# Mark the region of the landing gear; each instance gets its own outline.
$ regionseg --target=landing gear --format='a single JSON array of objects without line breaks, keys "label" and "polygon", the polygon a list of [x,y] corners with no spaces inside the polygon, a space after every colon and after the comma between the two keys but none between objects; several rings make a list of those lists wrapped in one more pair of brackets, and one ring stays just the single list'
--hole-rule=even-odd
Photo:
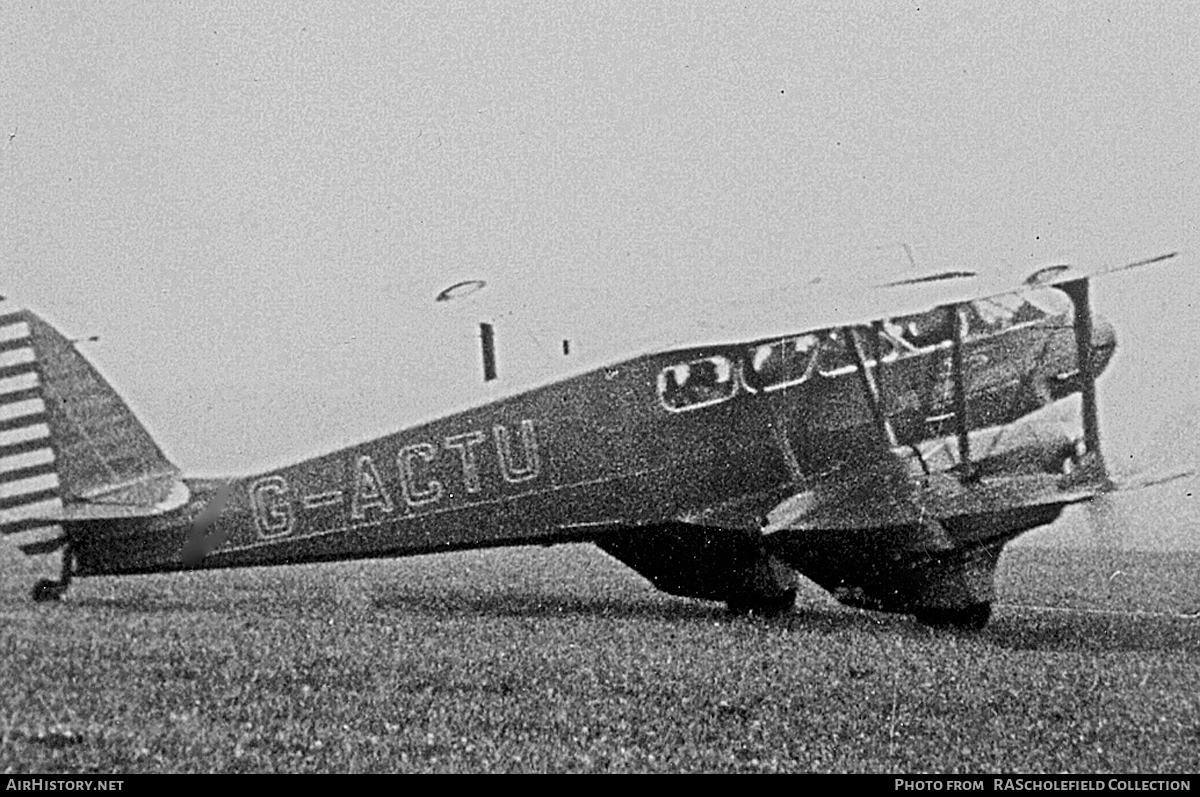
[{"label": "landing gear", "polygon": [[924,609],[915,613],[915,617],[921,624],[935,628],[954,629],[968,631],[980,631],[985,627],[991,616],[992,606],[991,601],[975,603],[964,607],[952,608]]},{"label": "landing gear", "polygon": [[69,546],[62,550],[62,568],[59,580],[41,579],[34,586],[31,597],[34,601],[40,603],[60,600],[65,594],[72,578],[74,567],[74,556]]},{"label": "landing gear", "polygon": [[742,596],[735,598],[730,598],[727,602],[728,611],[735,615],[745,615],[763,617],[773,617],[785,614],[791,611],[797,598],[797,588],[791,588],[774,597],[752,596]]},{"label": "landing gear", "polygon": [[39,603],[60,600],[67,590],[67,584],[60,581],[47,579],[41,579],[35,585],[32,591],[32,597],[34,601]]},{"label": "landing gear", "polygon": [[797,598],[798,577],[795,570],[767,551],[762,534],[757,531],[715,528],[676,523],[610,532],[595,540],[600,548],[636,570],[661,590],[678,596],[725,602],[732,614],[772,616],[790,612]]}]

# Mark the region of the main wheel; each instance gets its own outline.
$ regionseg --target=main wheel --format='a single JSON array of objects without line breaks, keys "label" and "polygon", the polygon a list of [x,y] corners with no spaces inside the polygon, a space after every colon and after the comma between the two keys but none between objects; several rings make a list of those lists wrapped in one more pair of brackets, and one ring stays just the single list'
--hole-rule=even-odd
[{"label": "main wheel", "polygon": [[790,612],[794,606],[797,596],[797,588],[791,588],[774,597],[752,596],[741,596],[727,600],[727,606],[729,613],[737,615],[751,615],[765,617],[775,617]]},{"label": "main wheel", "polygon": [[918,622],[934,628],[947,628],[970,631],[978,631],[983,629],[990,619],[992,608],[991,602],[980,602],[965,607],[953,608],[926,609],[918,611],[914,615]]}]

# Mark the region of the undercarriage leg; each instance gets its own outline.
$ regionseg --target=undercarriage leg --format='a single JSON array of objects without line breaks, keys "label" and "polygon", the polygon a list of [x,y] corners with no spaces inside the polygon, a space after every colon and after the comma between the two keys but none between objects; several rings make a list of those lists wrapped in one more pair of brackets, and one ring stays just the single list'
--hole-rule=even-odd
[{"label": "undercarriage leg", "polygon": [[912,612],[919,623],[933,627],[981,630],[989,622],[994,595],[994,574],[1000,551],[997,546],[973,551],[962,559],[955,557],[950,561],[932,567],[921,590],[919,602]]},{"label": "undercarriage leg", "polygon": [[761,533],[756,530],[721,529],[677,523],[612,532],[595,540],[596,544],[608,553],[636,570],[660,589],[673,595],[725,602],[732,613],[762,616],[777,615],[791,610],[797,597],[798,576],[795,570],[767,550]]},{"label": "undercarriage leg", "polygon": [[787,613],[793,608],[797,597],[797,573],[774,556],[764,555],[750,569],[750,573],[738,590],[730,594],[726,601],[727,608],[732,614],[771,617]]},{"label": "undercarriage leg", "polygon": [[982,630],[990,619],[992,608],[991,600],[968,605],[964,607],[925,609],[916,611],[915,618],[924,625],[936,628],[955,628],[963,630],[976,631]]},{"label": "undercarriage leg", "polygon": [[72,548],[68,545],[61,550],[62,564],[59,580],[42,579],[35,583],[32,592],[32,597],[35,602],[44,602],[60,600],[66,592],[72,579],[74,567],[74,557]]}]

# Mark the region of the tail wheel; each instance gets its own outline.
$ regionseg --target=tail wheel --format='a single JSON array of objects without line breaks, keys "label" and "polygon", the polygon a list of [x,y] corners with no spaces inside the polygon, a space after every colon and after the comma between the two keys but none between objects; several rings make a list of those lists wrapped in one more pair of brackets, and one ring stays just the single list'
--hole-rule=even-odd
[{"label": "tail wheel", "polygon": [[67,545],[62,551],[61,577],[57,580],[42,579],[35,583],[31,596],[34,602],[41,603],[60,600],[65,594],[71,582],[74,571],[75,558],[71,546]]},{"label": "tail wheel", "polygon": [[46,579],[41,579],[35,585],[32,591],[32,599],[36,602],[41,603],[61,600],[67,589],[67,585],[61,581]]}]

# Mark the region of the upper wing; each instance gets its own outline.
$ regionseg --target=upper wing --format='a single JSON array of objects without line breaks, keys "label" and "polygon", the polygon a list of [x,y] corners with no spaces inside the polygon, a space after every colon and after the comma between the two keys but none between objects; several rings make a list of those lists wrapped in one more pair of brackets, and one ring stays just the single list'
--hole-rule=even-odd
[{"label": "upper wing", "polygon": [[709,308],[688,307],[686,312],[664,313],[660,324],[650,323],[645,348],[656,351],[751,342],[811,331],[867,324],[880,319],[919,314],[941,306],[961,304],[994,296],[1067,283],[1154,264],[1176,257],[1177,251],[1130,263],[1090,268],[1059,264],[1038,268],[1023,280],[1008,276],[980,275],[967,271],[949,271],[903,279],[867,288],[851,288],[822,281],[775,286],[749,300],[728,298]]}]

